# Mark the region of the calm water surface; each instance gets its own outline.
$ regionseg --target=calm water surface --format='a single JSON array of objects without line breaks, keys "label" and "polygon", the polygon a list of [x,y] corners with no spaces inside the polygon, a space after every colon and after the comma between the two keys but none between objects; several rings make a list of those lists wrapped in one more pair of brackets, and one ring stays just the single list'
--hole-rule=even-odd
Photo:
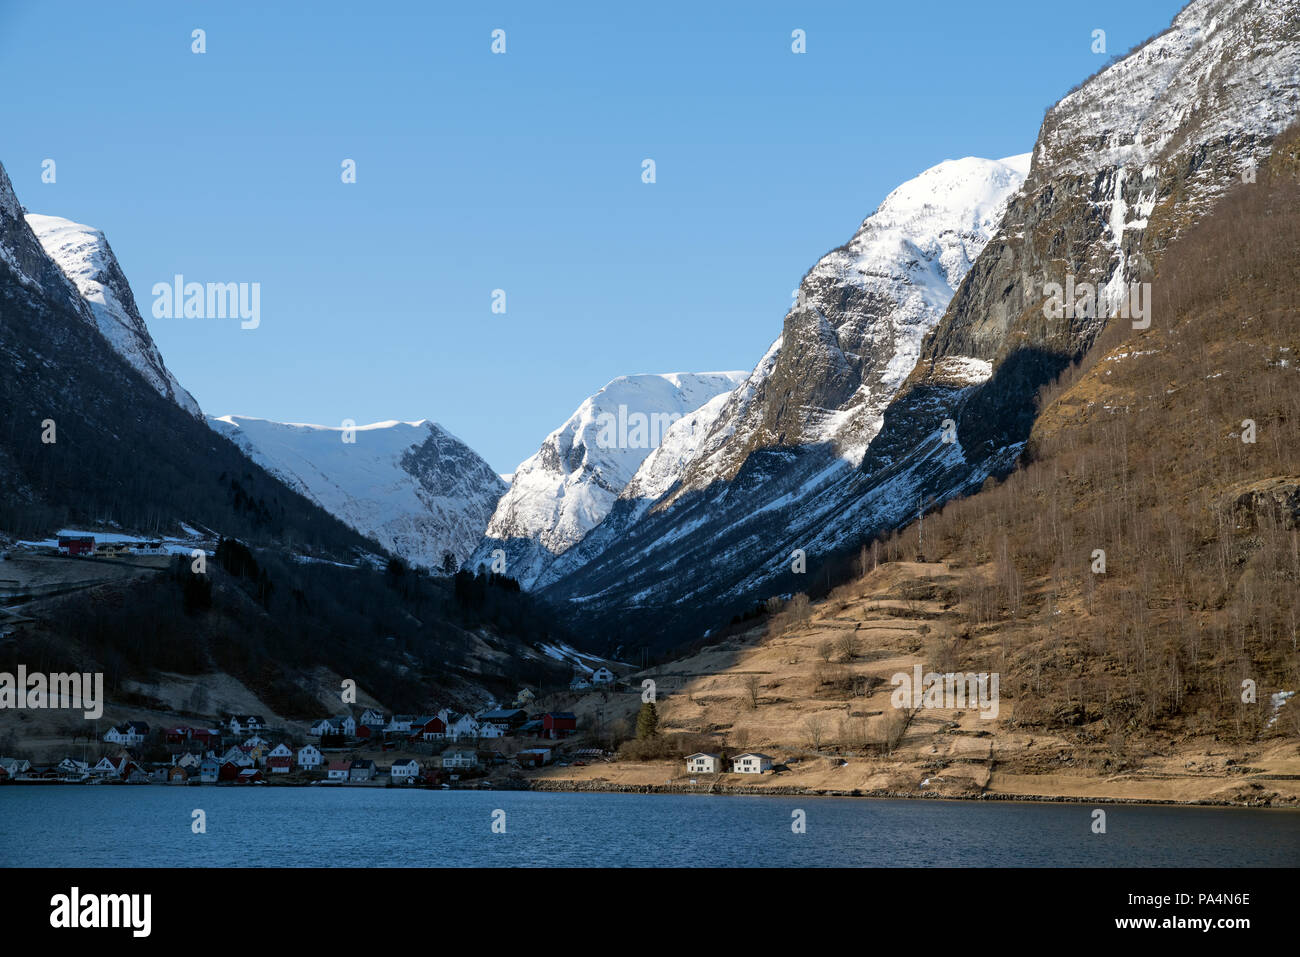
[{"label": "calm water surface", "polygon": [[[0,865],[81,866],[1049,866],[1295,866],[1300,863],[1300,811],[1096,805],[1107,810],[1107,834],[1091,833],[1093,805],[1075,805],[777,797],[295,788],[0,786]],[[192,810],[206,811],[207,834],[191,833]],[[792,833],[792,811],[806,812],[806,834]],[[506,833],[492,833],[496,810],[505,811]]]}]

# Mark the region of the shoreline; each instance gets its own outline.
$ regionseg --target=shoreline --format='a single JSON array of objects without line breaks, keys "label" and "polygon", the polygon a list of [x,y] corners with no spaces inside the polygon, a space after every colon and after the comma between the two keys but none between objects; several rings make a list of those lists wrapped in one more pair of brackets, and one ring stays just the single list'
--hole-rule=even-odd
[{"label": "shoreline", "polygon": [[[945,793],[934,791],[920,793],[887,788],[842,790],[794,786],[760,787],[741,785],[719,785],[621,784],[604,781],[583,783],[567,779],[516,779],[480,787],[374,784],[333,784],[338,789],[365,788],[375,790],[467,792],[510,792],[669,795],[673,794],[724,797],[804,797],[878,800],[945,801],[976,803],[1022,803],[1202,808],[1300,812],[1300,803],[1242,802],[1208,799],[1185,800],[1129,797],[1089,797],[1074,795],[1020,794],[984,792],[977,794]],[[217,787],[259,791],[268,788],[332,788],[322,782],[281,782],[253,786],[215,783],[201,785],[127,784],[108,783],[107,787],[160,787],[168,790],[189,787]],[[18,780],[5,783],[20,786],[104,787],[90,782]]]},{"label": "shoreline", "polygon": [[[618,784],[610,782],[582,782],[541,779],[530,781],[527,787],[517,789],[541,792],[578,793],[685,794],[707,796],[751,796],[854,798],[882,800],[955,801],[978,803],[1022,803],[1222,808],[1252,810],[1300,811],[1300,803],[1250,803],[1208,799],[1188,800],[1116,797],[1093,798],[1074,795],[1044,795],[983,792],[975,795],[935,792],[919,793],[885,788],[840,790],[793,786],[763,787],[728,785],[703,786],[651,784]],[[517,788],[493,788],[493,790],[513,790]]]}]

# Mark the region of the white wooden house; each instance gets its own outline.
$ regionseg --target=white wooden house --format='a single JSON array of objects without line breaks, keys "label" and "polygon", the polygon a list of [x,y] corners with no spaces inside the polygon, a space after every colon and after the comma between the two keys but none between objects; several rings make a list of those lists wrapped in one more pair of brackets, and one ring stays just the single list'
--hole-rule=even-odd
[{"label": "white wooden house", "polygon": [[417,779],[421,771],[421,765],[414,759],[405,759],[394,762],[390,770],[390,776],[393,784],[407,784]]},{"label": "white wooden house", "polygon": [[611,670],[603,666],[593,671],[590,679],[592,684],[598,686],[614,684],[615,676]]},{"label": "white wooden house", "polygon": [[457,741],[463,738],[475,738],[479,736],[480,728],[479,723],[473,714],[466,713],[460,715],[456,715],[452,721],[448,722],[447,736],[450,740]]},{"label": "white wooden house", "polygon": [[383,712],[372,709],[366,709],[360,717],[359,724],[373,726],[382,726],[387,724],[387,717]]},{"label": "white wooden house", "polygon": [[745,753],[732,758],[732,772],[737,773],[751,773],[760,774],[771,770],[773,763],[773,757],[760,753]]},{"label": "white wooden house", "polygon": [[297,756],[297,763],[299,767],[307,769],[314,769],[320,767],[323,761],[323,757],[321,751],[315,746],[309,744],[299,749]]},{"label": "white wooden house", "polygon": [[442,756],[442,764],[443,768],[461,769],[478,767],[479,763],[477,752],[470,750],[447,750]]},{"label": "white wooden house", "polygon": [[719,769],[720,759],[719,755],[707,753],[697,753],[686,757],[686,769],[688,773],[716,773]]},{"label": "white wooden house", "polygon": [[143,743],[149,732],[149,724],[142,722],[131,721],[113,727],[103,736],[105,742],[129,746],[133,746]]},{"label": "white wooden house", "polygon": [[232,715],[228,723],[228,727],[233,734],[240,735],[267,730],[267,725],[261,715]]}]

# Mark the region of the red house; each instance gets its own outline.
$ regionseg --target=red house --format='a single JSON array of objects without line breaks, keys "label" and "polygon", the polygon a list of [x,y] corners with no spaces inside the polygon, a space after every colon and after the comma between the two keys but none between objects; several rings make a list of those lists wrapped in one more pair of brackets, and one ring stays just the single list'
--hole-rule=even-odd
[{"label": "red house", "polygon": [[189,739],[192,733],[192,729],[185,727],[175,727],[164,731],[164,735],[167,743],[176,744],[180,744]]},{"label": "red house", "polygon": [[61,553],[72,556],[85,555],[93,555],[95,550],[95,540],[93,536],[61,536],[58,540],[58,548]]},{"label": "red house", "polygon": [[194,740],[210,746],[220,743],[221,732],[215,729],[193,728],[189,728],[190,737]]},{"label": "red house", "polygon": [[236,780],[244,769],[232,762],[224,762],[220,768],[218,778],[218,782],[232,781]]},{"label": "red house", "polygon": [[542,737],[554,739],[566,737],[576,732],[576,716],[569,712],[554,712],[543,715],[542,722]]},{"label": "red house", "polygon": [[412,727],[410,736],[411,740],[434,740],[445,735],[446,731],[446,724],[439,718],[434,716],[422,725]]},{"label": "red house", "polygon": [[235,780],[236,784],[249,784],[260,783],[264,780],[260,770],[250,768],[241,770]]},{"label": "red house", "polygon": [[271,773],[288,773],[292,767],[292,756],[270,756],[267,760],[267,764],[268,768]]}]

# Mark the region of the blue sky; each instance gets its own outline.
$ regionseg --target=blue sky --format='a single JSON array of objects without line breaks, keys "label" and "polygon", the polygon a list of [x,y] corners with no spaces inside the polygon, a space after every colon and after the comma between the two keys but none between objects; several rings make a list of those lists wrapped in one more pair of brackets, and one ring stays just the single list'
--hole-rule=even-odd
[{"label": "blue sky", "polygon": [[[369,4],[23,3],[0,0],[0,59],[9,78],[0,155],[27,209],[95,225],[109,237],[168,365],[207,411],[320,423],[435,418],[502,470],[511,471],[584,398],[615,376],[629,373],[750,369],[778,333],[793,287],[820,255],[843,242],[894,186],[942,160],[970,155],[996,158],[1031,150],[1045,108],[1105,62],[1168,25],[1180,2],[1002,3]],[[151,318],[151,286],[178,273],[188,280],[261,283],[261,325],[244,331],[235,320]],[[791,30],[806,31],[807,54],[791,53]],[[506,55],[491,54],[491,32],[506,30]],[[506,314],[491,313],[492,289],[506,290]],[[341,162],[357,161],[357,183],[340,182]],[[194,28],[206,30],[207,53],[190,52]],[[1091,52],[1093,29],[1106,30],[1106,55]],[[57,183],[40,182],[45,158],[57,162]],[[656,161],[657,183],[640,181],[644,158]]]}]

